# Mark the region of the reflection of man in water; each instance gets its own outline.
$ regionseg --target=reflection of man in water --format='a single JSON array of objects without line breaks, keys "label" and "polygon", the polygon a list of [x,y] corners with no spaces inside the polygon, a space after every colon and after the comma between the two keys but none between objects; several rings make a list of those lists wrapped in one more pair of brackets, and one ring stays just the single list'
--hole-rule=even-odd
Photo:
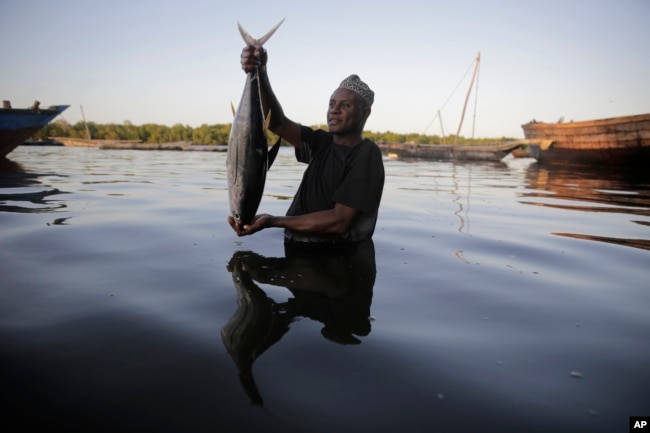
[{"label": "reflection of man in water", "polygon": [[[374,246],[371,240],[352,245],[329,246],[325,248],[302,247],[290,244],[285,245],[285,258],[267,258],[252,252],[235,252],[228,265],[237,290],[237,310],[221,330],[223,342],[239,370],[241,382],[254,403],[262,405],[262,400],[252,376],[252,363],[266,350],[281,339],[284,334],[289,331],[289,325],[297,317],[306,317],[324,323],[320,333],[330,341],[342,344],[360,344],[359,336],[367,336],[370,332],[370,309],[376,272]],[[276,303],[256,283],[287,287],[294,296],[284,303]]]}]

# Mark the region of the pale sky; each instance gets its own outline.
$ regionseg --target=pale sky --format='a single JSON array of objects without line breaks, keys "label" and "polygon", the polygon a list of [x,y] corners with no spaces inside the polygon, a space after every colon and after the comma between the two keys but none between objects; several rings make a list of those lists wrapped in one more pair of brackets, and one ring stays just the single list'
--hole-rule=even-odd
[{"label": "pale sky", "polygon": [[474,137],[524,137],[520,125],[529,121],[584,120],[650,112],[650,0],[453,0],[350,1],[234,0],[121,0],[103,1],[77,0],[0,0],[0,100],[11,100],[13,107],[29,106],[37,98],[43,106],[70,104],[62,118],[73,124],[81,119],[81,105],[87,120],[102,123],[145,123],[198,125],[232,122],[231,101],[237,105],[246,79],[238,60],[244,44],[237,30],[237,20],[256,38],[285,17],[285,22],[267,44],[270,80],[288,118],[307,125],[323,124],[329,96],[343,78],[355,72],[376,92],[375,103],[365,129],[380,132],[441,134],[436,114],[441,107],[445,133],[456,132],[475,56],[481,53],[476,112],[472,93],[461,135],[471,137],[474,118]]}]

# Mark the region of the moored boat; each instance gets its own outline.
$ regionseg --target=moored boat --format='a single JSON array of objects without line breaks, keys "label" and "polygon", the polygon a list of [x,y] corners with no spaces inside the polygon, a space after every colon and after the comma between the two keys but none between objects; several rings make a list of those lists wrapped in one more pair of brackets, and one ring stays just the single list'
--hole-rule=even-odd
[{"label": "moored boat", "polygon": [[131,145],[143,142],[140,140],[122,140],[100,139],[89,139],[70,137],[50,137],[51,139],[61,143],[65,146],[72,147],[101,147],[105,145]]},{"label": "moored boat", "polygon": [[[452,138],[453,144],[446,144],[441,113],[439,109],[435,119],[439,119],[442,132],[441,139],[441,144],[390,143],[378,144],[383,153],[392,158],[403,159],[421,159],[443,161],[487,161],[498,162],[514,150],[519,148],[523,145],[527,144],[527,140],[513,140],[505,142],[484,144],[456,144],[456,140],[460,136],[469,99],[476,82],[476,92],[478,88],[478,77],[481,56],[480,51],[475,59],[473,72],[467,93],[464,102],[460,120],[456,133]],[[472,125],[472,139],[474,136],[474,125]],[[476,103],[473,117],[476,118]]]},{"label": "moored boat", "polygon": [[526,139],[544,140],[540,143],[528,145],[533,157],[541,162],[622,165],[641,165],[650,162],[650,114],[644,114],[594,120],[571,122],[548,123],[532,121],[522,126]]},{"label": "moored boat", "polygon": [[531,158],[532,156],[529,148],[527,144],[515,149],[514,148],[511,152],[514,158]]},{"label": "moored boat", "polygon": [[390,157],[401,159],[420,159],[450,161],[500,161],[513,150],[521,146],[522,142],[517,141],[503,143],[486,145],[453,145],[431,144],[418,144],[398,143],[378,144],[381,150]]},{"label": "moored boat", "polygon": [[40,108],[40,104],[37,100],[30,108],[12,108],[9,101],[3,101],[2,109],[0,109],[0,158],[3,158],[37,132],[64,110],[68,108],[68,105],[62,105],[52,106],[44,109]]}]

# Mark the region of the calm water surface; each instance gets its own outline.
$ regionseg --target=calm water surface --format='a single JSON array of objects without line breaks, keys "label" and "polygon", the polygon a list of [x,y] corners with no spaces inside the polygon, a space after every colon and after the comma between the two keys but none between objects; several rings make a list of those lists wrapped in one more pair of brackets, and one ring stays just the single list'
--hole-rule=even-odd
[{"label": "calm water surface", "polygon": [[[492,164],[385,160],[387,179],[374,242],[352,251],[324,252],[285,251],[280,229],[238,239],[225,222],[228,211],[224,152],[105,151],[92,148],[24,147],[14,151],[0,169],[0,430],[13,431],[59,428],[67,431],[150,432],[346,432],[471,432],[626,432],[629,415],[650,415],[650,282],[650,175],[542,167],[529,160],[506,159]],[[285,148],[271,170],[260,211],[284,214],[304,169]]]}]

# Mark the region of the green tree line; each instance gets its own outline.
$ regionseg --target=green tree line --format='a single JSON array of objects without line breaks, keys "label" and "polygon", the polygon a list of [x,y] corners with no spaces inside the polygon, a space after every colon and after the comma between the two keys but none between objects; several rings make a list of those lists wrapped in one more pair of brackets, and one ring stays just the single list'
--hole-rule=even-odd
[{"label": "green tree line", "polygon": [[89,138],[111,140],[136,140],[146,143],[164,143],[188,141],[198,144],[227,144],[230,131],[232,124],[220,124],[210,125],[204,124],[198,127],[191,127],[186,125],[178,124],[172,126],[152,124],[135,125],[128,121],[121,124],[100,124],[93,122],[78,122],[72,125],[60,119],[47,125],[35,134],[34,139],[45,139],[55,137],[78,138]]},{"label": "green tree line", "polygon": [[[80,121],[72,125],[63,120],[59,119],[47,125],[34,135],[34,139],[45,139],[53,137],[88,138],[88,133],[92,139],[119,140],[138,140],[144,143],[165,143],[187,141],[197,144],[212,145],[227,145],[232,124],[217,124],[211,125],[205,124],[195,127],[179,124],[171,126],[152,124],[135,125],[128,121],[121,124],[100,124],[93,122],[84,123]],[[427,135],[414,133],[402,134],[389,131],[379,132],[365,131],[364,136],[378,143],[453,144],[484,144],[513,140],[507,137],[493,138],[470,138],[449,136]],[[326,125],[314,125],[311,127],[326,129]],[[270,140],[276,140],[277,136],[270,134]]]}]

